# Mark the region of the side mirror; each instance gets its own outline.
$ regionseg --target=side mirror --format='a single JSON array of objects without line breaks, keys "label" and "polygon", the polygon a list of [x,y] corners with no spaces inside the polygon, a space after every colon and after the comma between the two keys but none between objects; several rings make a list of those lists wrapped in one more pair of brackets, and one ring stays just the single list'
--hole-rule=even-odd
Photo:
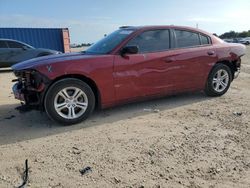
[{"label": "side mirror", "polygon": [[139,50],[138,47],[139,46],[127,46],[123,48],[122,49],[120,53],[123,58],[125,54],[137,54]]}]

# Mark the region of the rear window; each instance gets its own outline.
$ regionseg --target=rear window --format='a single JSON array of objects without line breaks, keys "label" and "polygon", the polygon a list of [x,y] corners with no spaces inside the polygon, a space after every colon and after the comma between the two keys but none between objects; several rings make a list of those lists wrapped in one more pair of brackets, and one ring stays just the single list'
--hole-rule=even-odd
[{"label": "rear window", "polygon": [[8,48],[6,42],[4,41],[0,41],[0,48]]},{"label": "rear window", "polygon": [[209,37],[208,37],[204,35],[200,35],[201,39],[201,43],[202,45],[206,45],[210,44],[210,42]]},{"label": "rear window", "polygon": [[7,41],[9,48],[22,48],[23,46],[23,44],[17,42],[11,41]]},{"label": "rear window", "polygon": [[185,47],[189,47],[201,45],[200,44],[199,34],[198,33],[182,30],[175,30],[176,37],[177,43],[177,47],[181,48]]}]

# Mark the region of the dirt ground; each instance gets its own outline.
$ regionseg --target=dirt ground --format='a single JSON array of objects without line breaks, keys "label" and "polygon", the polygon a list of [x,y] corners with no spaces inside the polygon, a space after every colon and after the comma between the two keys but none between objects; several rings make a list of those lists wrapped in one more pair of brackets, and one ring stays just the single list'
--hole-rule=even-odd
[{"label": "dirt ground", "polygon": [[[243,67],[239,78],[233,82],[227,94],[218,98],[210,98],[201,93],[191,94],[186,94],[122,106],[111,109],[95,112],[91,118],[80,124],[70,127],[62,127],[49,120],[45,114],[34,111],[21,114],[14,108],[20,105],[13,97],[11,93],[11,85],[12,73],[0,73],[0,187],[15,187],[22,183],[21,177],[24,167],[24,161],[28,158],[30,170],[28,187],[63,187],[67,188],[84,187],[192,187],[217,187],[221,188],[232,187],[250,187],[250,55],[250,47],[247,47],[247,54],[243,59]],[[88,167],[92,168],[86,174],[81,175],[79,170]]]}]

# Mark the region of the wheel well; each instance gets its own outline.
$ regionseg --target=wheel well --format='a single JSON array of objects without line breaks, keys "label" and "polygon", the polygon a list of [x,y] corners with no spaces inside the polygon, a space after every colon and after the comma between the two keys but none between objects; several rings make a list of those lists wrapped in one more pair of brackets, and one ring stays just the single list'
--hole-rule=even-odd
[{"label": "wheel well", "polygon": [[236,70],[237,72],[236,62],[238,61],[231,61],[233,62],[227,61],[219,61],[215,64],[223,64],[229,67],[231,71],[232,75],[232,79],[234,79],[234,74]]},{"label": "wheel well", "polygon": [[[96,103],[95,108],[100,108],[101,104],[101,98],[99,90],[95,82],[89,78],[82,75],[79,75],[72,74],[68,75],[65,75],[57,78],[50,83],[46,90],[46,93],[44,94],[44,98],[48,90],[51,86],[52,85],[56,82],[62,79],[69,78],[73,78],[78,79],[84,82],[90,86],[94,93],[95,97],[95,99]],[[43,100],[44,102],[44,99]]]}]

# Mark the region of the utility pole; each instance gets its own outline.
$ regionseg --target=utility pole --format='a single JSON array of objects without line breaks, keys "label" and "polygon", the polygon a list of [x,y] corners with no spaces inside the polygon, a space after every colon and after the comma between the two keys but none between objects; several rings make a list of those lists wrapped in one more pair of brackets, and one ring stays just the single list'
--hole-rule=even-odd
[{"label": "utility pole", "polygon": [[199,24],[197,22],[196,24],[196,28],[198,29],[199,28]]}]

